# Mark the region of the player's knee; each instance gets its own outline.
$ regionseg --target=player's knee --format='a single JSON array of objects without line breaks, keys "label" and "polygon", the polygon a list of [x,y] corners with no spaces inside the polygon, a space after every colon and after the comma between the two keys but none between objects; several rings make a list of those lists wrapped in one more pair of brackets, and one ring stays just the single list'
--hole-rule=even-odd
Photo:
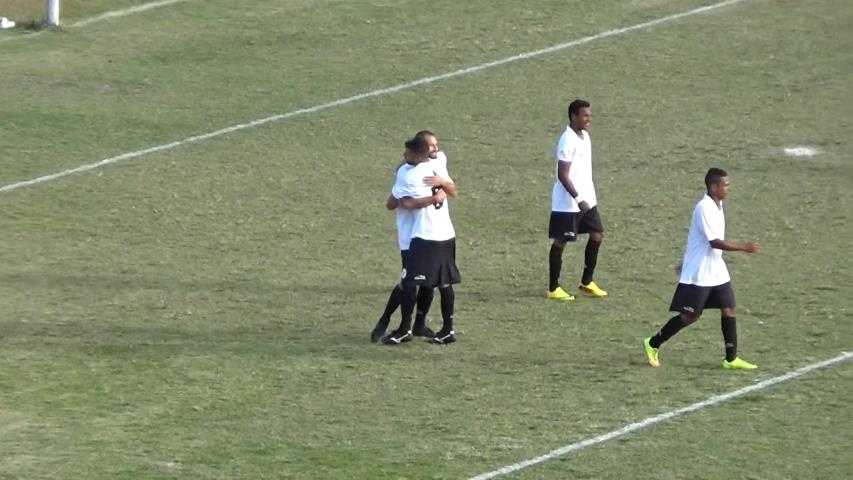
[{"label": "player's knee", "polygon": [[699,317],[697,315],[683,312],[680,315],[682,321],[684,326],[687,326],[697,321]]},{"label": "player's knee", "polygon": [[566,242],[558,239],[554,239],[552,245],[555,249],[563,250],[566,244]]},{"label": "player's knee", "polygon": [[591,232],[590,236],[590,240],[600,243],[602,242],[604,237],[603,232]]},{"label": "player's knee", "polygon": [[721,309],[722,316],[727,318],[731,318],[735,317],[735,309],[733,308],[725,308]]}]

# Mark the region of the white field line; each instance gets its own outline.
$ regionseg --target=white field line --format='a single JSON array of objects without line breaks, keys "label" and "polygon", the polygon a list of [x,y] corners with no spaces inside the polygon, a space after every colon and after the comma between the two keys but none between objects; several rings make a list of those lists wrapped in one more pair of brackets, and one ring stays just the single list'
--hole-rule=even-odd
[{"label": "white field line", "polygon": [[823,152],[820,148],[808,146],[796,146],[794,147],[787,147],[783,148],[784,153],[788,156],[799,157],[812,157],[820,154]]},{"label": "white field line", "polygon": [[682,18],[700,14],[724,7],[746,2],[750,0],[726,0],[721,2],[626,27],[615,29],[548,47],[457,70],[355,95],[330,102],[275,115],[201,134],[168,143],[130,152],[73,168],[31,179],[0,186],[0,193],[43,183],[128,160],[221,136],[226,134],[329,109],[366,99],[389,95],[397,92],[462,76],[499,66],[572,48],[600,40],[675,21]]},{"label": "white field line", "polygon": [[79,21],[67,26],[74,28],[82,27],[108,19],[126,16],[157,8],[187,1],[188,0],[161,0],[136,6],[125,9],[106,12],[91,18]]},{"label": "white field line", "polygon": [[16,35],[2,38],[0,38],[0,43],[3,43],[11,41],[26,39],[31,39],[39,36],[45,33],[46,30],[40,30],[32,33],[20,34]]},{"label": "white field line", "polygon": [[737,398],[805,375],[819,369],[826,368],[853,358],[853,352],[843,352],[837,356],[820,362],[811,364],[801,368],[728,393],[710,397],[702,401],[630,424],[616,430],[553,450],[543,455],[500,468],[496,470],[471,477],[470,480],[489,480],[499,476],[510,474],[531,466],[552,460],[587,447],[603,443],[662,422]]},{"label": "white field line", "polygon": [[[188,0],[160,0],[124,9],[111,11],[86,19],[81,20],[70,24],[61,24],[62,27],[78,28],[90,25],[108,19],[122,17],[173,4],[184,2]],[[50,30],[40,30],[32,33],[17,35],[5,38],[0,38],[0,43],[9,41],[35,38]]]}]

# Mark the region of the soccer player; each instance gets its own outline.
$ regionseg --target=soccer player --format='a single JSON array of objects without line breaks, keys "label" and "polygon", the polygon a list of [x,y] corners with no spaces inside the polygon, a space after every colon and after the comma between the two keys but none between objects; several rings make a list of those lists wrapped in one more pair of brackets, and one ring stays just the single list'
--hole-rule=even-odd
[{"label": "soccer player", "polygon": [[585,263],[579,290],[599,299],[607,296],[607,292],[600,288],[593,280],[598,254],[603,238],[603,226],[597,206],[597,200],[592,177],[592,166],[591,143],[588,129],[591,119],[590,103],[584,100],[576,99],[568,106],[569,124],[560,138],[556,148],[557,166],[557,177],[552,190],[552,203],[549,227],[549,236],[553,241],[549,256],[549,290],[546,298],[563,301],[570,301],[576,298],[561,287],[559,282],[562,263],[562,255],[566,242],[575,242],[578,234],[589,234],[585,250]]},{"label": "soccer player", "polygon": [[[456,341],[453,328],[455,297],[453,286],[461,280],[455,260],[455,232],[450,218],[449,207],[445,200],[447,196],[457,196],[455,185],[447,172],[431,161],[419,161],[404,174],[404,181],[394,186],[392,193],[399,203],[399,208],[414,210],[414,221],[411,232],[411,240],[402,275],[401,323],[397,329],[382,339],[384,344],[397,345],[412,340],[411,316],[415,306],[417,288],[430,289],[438,287],[441,298],[441,308],[443,324],[441,330],[432,337],[432,344],[448,344]],[[407,147],[417,151],[420,147],[418,141],[427,141],[417,136],[407,143]]]},{"label": "soccer player", "polygon": [[730,369],[754,369],[758,367],[737,357],[737,339],[735,309],[735,298],[728,270],[722,256],[722,251],[742,251],[752,254],[760,252],[760,245],[754,242],[734,243],[725,240],[725,222],[722,203],[730,194],[730,182],[726,171],[712,167],[705,176],[707,192],[694,208],[678,285],[671,302],[670,311],[680,312],[668,321],[657,334],[644,340],[644,348],[649,364],[659,368],[658,351],[661,345],[685,327],[695,322],[706,308],[719,308],[721,312],[721,325],[725,346],[725,358],[721,366]]},{"label": "soccer player", "polygon": [[[403,261],[403,269],[411,238],[411,231],[414,220],[414,210],[398,208],[398,201],[393,195],[389,195],[385,205],[388,210],[396,210],[396,219],[398,234],[398,241]],[[412,331],[414,336],[429,337],[434,336],[434,332],[426,325],[426,317],[434,296],[434,288],[419,288],[416,301],[417,311]],[[447,171],[447,158],[445,154],[440,148],[437,137],[434,133],[428,130],[420,130],[415,137],[425,140],[429,148],[428,159],[439,177],[449,178]],[[371,341],[378,342],[383,337],[390,322],[391,316],[401,304],[403,286],[399,283],[392,289],[384,311],[371,334]],[[395,185],[403,183],[407,172],[413,165],[410,161],[418,164],[419,160],[414,160],[418,154],[407,149],[397,171]],[[441,188],[450,198],[454,198],[458,195],[455,184],[450,182]],[[434,191],[440,187],[433,187]]]}]

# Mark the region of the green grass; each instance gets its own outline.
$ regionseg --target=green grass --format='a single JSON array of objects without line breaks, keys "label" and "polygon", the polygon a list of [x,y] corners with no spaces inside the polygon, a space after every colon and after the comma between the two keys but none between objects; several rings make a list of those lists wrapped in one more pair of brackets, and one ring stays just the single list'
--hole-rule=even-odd
[{"label": "green grass", "polygon": [[[850,252],[853,50],[853,8],[841,0],[754,1],[648,30],[156,154],[117,166],[0,195],[4,265],[0,285],[0,478],[272,478],[466,478],[837,354],[853,345]],[[5,184],[222,127],[464,67],[689,9],[708,2],[451,2],[266,2],[209,1],[201,11],[186,3],[100,25],[0,45],[1,184]],[[520,473],[519,478],[632,478],[637,470],[664,478],[848,478],[850,366],[846,364]],[[451,204],[464,283],[457,289],[458,344],[442,349],[418,342],[399,349],[371,346],[366,338],[399,271],[393,217],[382,208],[403,140],[419,128],[435,128],[443,142],[462,196]],[[727,255],[738,295],[741,352],[762,367],[757,373],[722,372],[720,327],[712,311],[662,350],[663,369],[645,368],[639,342],[665,322],[692,207],[702,191],[702,174],[712,164],[730,170],[734,194],[727,206],[728,238],[761,241],[765,253],[753,257]],[[604,302],[582,298],[568,306],[545,302],[548,212],[556,141],[568,101],[578,95],[592,100],[596,183],[607,234],[596,279],[612,294]],[[581,271],[581,247],[572,246],[565,257],[564,283],[571,287]],[[807,160],[785,157],[781,146],[819,145],[826,153]],[[735,456],[727,449],[726,434],[745,448]]]},{"label": "green grass", "polygon": [[529,469],[516,477],[524,480],[558,478],[592,479],[656,478],[668,480],[685,478],[714,479],[727,476],[755,480],[817,478],[847,478],[853,469],[853,461],[846,452],[850,447],[849,437],[829,439],[828,433],[838,431],[837,423],[853,415],[850,403],[844,397],[850,392],[840,386],[853,380],[853,368],[846,364],[821,373],[819,377],[805,379],[703,411],[688,419],[676,420],[574,455]]}]

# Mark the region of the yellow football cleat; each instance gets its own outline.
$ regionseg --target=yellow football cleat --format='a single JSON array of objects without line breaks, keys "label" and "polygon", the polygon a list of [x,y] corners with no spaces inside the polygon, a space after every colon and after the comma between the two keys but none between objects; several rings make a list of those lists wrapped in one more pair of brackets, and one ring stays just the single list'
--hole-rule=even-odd
[{"label": "yellow football cleat", "polygon": [[609,294],[602,289],[592,280],[589,284],[585,285],[580,285],[579,288],[582,291],[591,295],[596,298],[601,298],[605,297]]},{"label": "yellow football cleat", "polygon": [[738,357],[730,362],[724,359],[722,364],[723,368],[730,369],[752,370],[758,368],[758,366],[745,361]]},{"label": "yellow football cleat", "polygon": [[547,297],[549,299],[563,301],[570,301],[575,300],[575,297],[564,290],[560,286],[551,292],[548,292]]},{"label": "yellow football cleat", "polygon": [[658,349],[651,346],[650,343],[651,337],[649,337],[644,339],[643,344],[644,348],[647,358],[649,364],[654,367],[661,367],[658,359]]}]

